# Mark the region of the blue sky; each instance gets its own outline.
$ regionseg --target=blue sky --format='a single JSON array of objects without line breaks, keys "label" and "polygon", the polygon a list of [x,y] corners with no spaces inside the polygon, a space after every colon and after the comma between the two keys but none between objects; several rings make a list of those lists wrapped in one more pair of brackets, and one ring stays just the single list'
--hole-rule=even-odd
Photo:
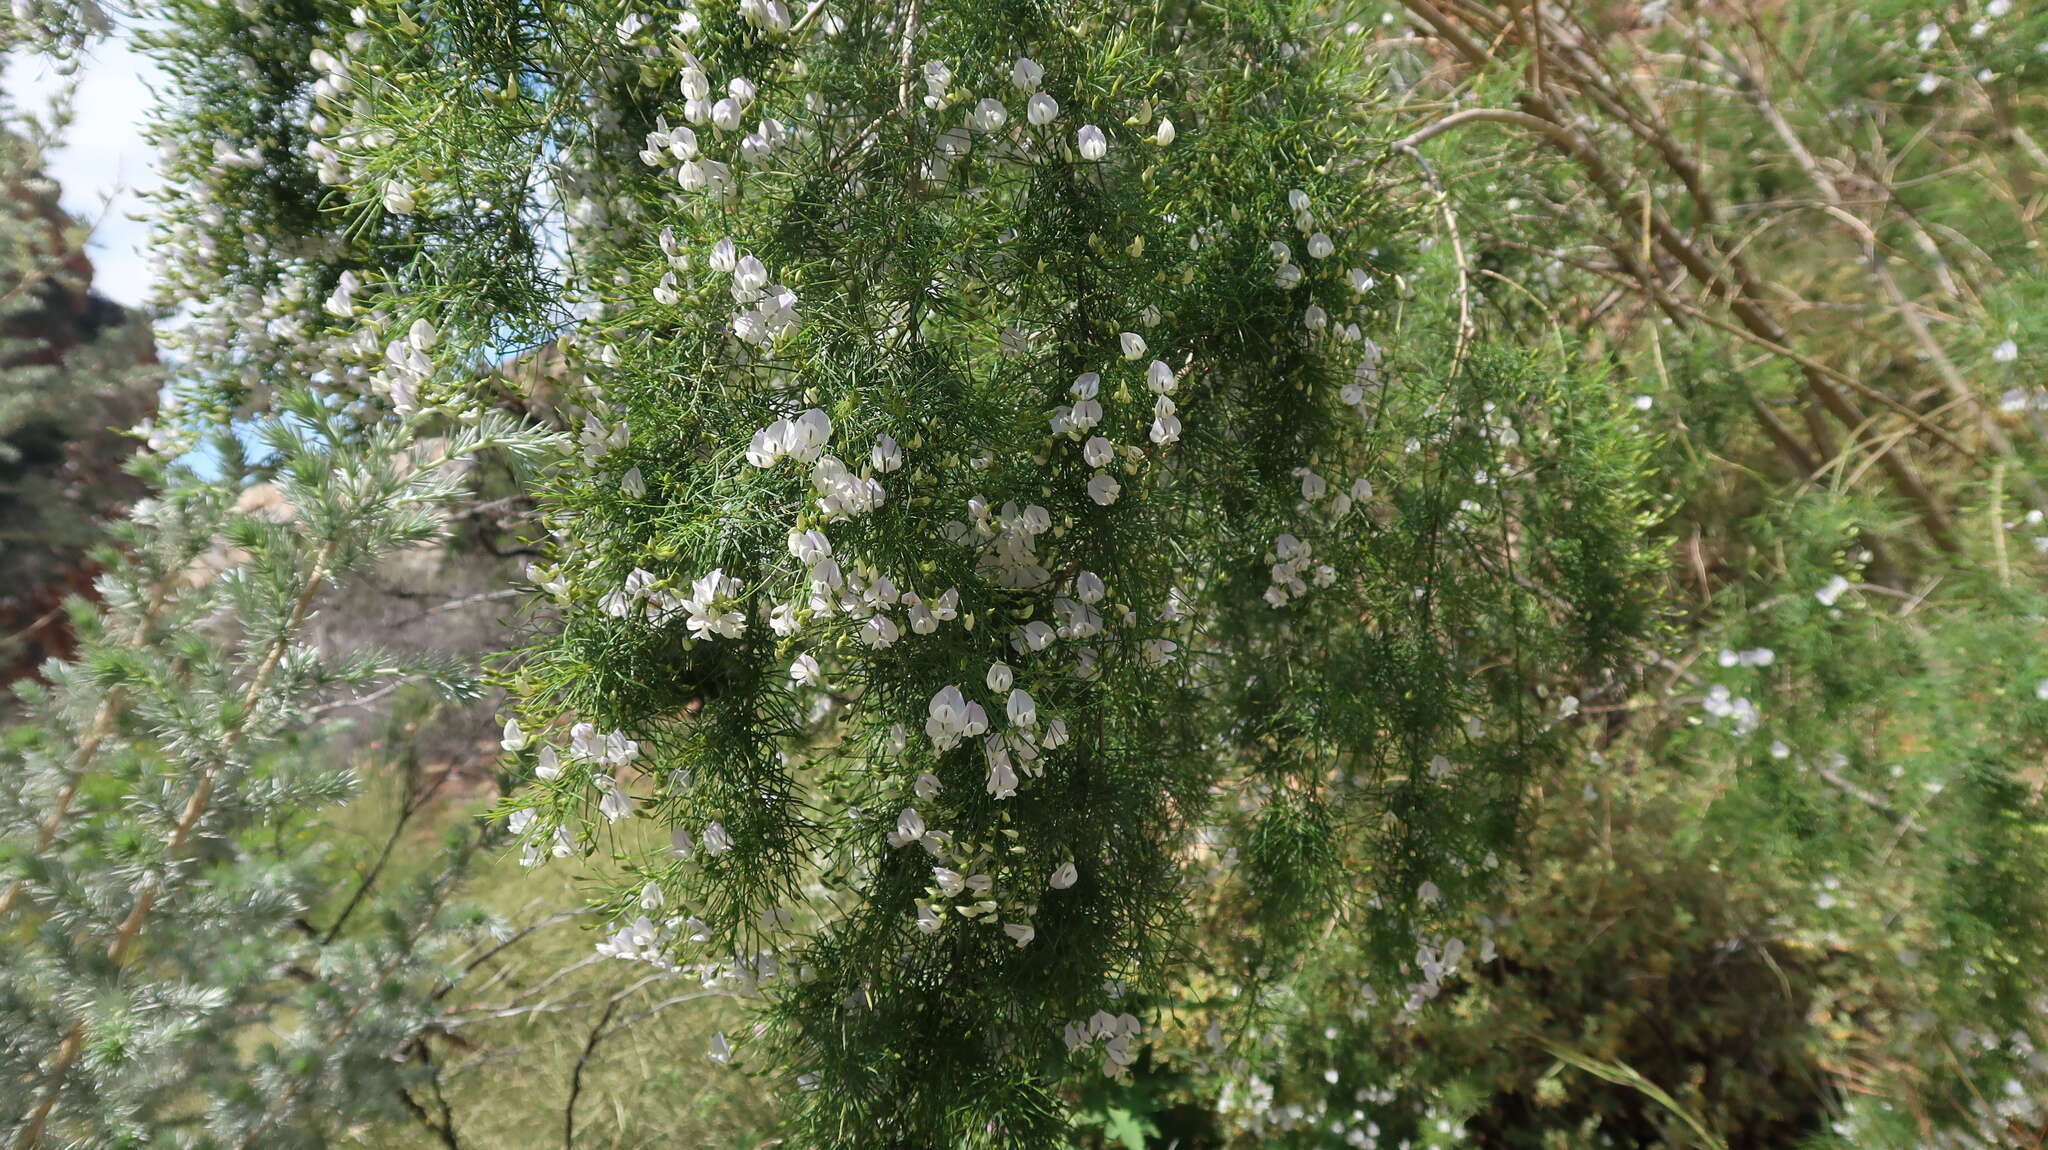
[{"label": "blue sky", "polygon": [[[127,305],[143,302],[150,288],[150,265],[144,250],[149,226],[132,218],[144,207],[137,194],[156,185],[154,151],[142,140],[142,126],[152,102],[151,88],[162,83],[162,75],[149,60],[131,51],[126,41],[118,38],[97,43],[77,74],[76,116],[63,144],[49,155],[50,175],[62,184],[64,206],[79,219],[95,225],[89,250],[95,266],[95,285],[102,294]],[[3,85],[19,108],[39,113],[66,82],[37,57],[7,59]]]}]

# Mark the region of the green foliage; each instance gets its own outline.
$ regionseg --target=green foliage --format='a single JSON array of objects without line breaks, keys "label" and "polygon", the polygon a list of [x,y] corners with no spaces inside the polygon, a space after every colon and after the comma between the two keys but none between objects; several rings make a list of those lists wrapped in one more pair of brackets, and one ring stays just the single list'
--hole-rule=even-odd
[{"label": "green foliage", "polygon": [[[1306,5],[1249,1],[1119,11],[1046,3],[621,11],[453,4],[368,5],[316,98],[343,173],[351,229],[409,228],[402,282],[448,340],[481,354],[541,317],[576,316],[553,349],[571,369],[557,406],[581,437],[549,482],[550,557],[533,571],[560,616],[506,672],[525,704],[507,740],[536,784],[509,807],[531,859],[614,850],[630,876],[599,900],[615,921],[604,949],[761,999],[765,1030],[719,1048],[789,1086],[794,1137],[811,1144],[1041,1146],[1062,1138],[1075,1074],[1121,1073],[1140,1051],[1136,1006],[1173,985],[1196,907],[1186,888],[1227,858],[1259,897],[1246,977],[1289,965],[1331,906],[1376,897],[1388,929],[1478,879],[1480,857],[1511,839],[1527,775],[1548,754],[1530,692],[1562,671],[1598,673],[1640,626],[1639,441],[1596,383],[1457,331],[1435,298],[1407,286],[1412,221],[1375,178],[1372,136],[1353,117],[1367,72],[1355,38]],[[562,278],[513,253],[551,215],[565,226]],[[625,849],[615,827],[632,816],[672,833],[663,850]],[[1340,866],[1371,867],[1373,890],[1340,890]]]}]

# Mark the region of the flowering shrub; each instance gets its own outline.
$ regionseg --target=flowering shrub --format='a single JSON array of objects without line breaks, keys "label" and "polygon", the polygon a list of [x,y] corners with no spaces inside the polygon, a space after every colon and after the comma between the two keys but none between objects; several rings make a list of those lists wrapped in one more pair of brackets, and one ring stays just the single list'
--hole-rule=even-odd
[{"label": "flowering shrub", "polygon": [[[356,28],[322,45],[320,163],[365,219],[405,217],[414,234],[511,251],[560,221],[560,279],[543,260],[490,265],[428,244],[410,269],[417,297],[456,315],[482,301],[513,301],[517,317],[573,314],[555,346],[569,377],[549,402],[577,432],[550,485],[536,594],[559,616],[505,672],[523,701],[501,736],[533,784],[507,808],[529,863],[613,849],[633,878],[599,900],[612,921],[600,949],[761,1001],[754,1033],[718,1036],[708,1055],[785,1076],[798,1128],[817,1144],[1048,1145],[1064,1127],[1067,1073],[1125,1075],[1149,1041],[1148,1000],[1174,979],[1193,882],[1240,870],[1256,895],[1244,977],[1268,976],[1337,904],[1373,905],[1390,931],[1484,876],[1487,850],[1506,841],[1545,727],[1530,693],[1563,668],[1594,675],[1637,628],[1637,444],[1596,384],[1478,340],[1371,175],[1378,150],[1352,119],[1366,72],[1344,30],[1267,0],[1107,13],[1079,4],[921,2],[890,9],[749,2],[612,16],[366,7]],[[503,333],[475,316],[442,327],[482,349]],[[1364,857],[1339,857],[1337,827],[1371,826]]]}]

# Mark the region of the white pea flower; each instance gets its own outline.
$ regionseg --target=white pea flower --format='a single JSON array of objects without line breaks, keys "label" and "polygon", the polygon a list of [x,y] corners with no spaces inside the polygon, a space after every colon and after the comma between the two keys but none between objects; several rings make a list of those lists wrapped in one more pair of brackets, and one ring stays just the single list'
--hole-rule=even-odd
[{"label": "white pea flower", "polygon": [[701,638],[717,635],[729,638],[739,638],[745,631],[745,615],[732,607],[732,601],[742,590],[742,581],[724,575],[721,569],[714,569],[693,583],[690,595],[682,600],[680,606],[686,614],[686,623],[693,636]]},{"label": "white pea flower", "polygon": [[1297,265],[1290,262],[1281,265],[1275,272],[1275,284],[1284,290],[1291,290],[1301,283],[1303,276],[1302,269]]},{"label": "white pea flower", "polygon": [[1078,400],[1094,400],[1099,393],[1100,377],[1099,373],[1087,372],[1077,377],[1069,392]]},{"label": "white pea flower", "polygon": [[1013,638],[1013,646],[1020,651],[1040,651],[1049,645],[1057,636],[1055,629],[1043,620],[1034,620],[1015,630]]},{"label": "white pea flower", "polygon": [[1017,943],[1019,947],[1027,946],[1035,937],[1035,928],[1029,924],[1017,924],[1007,923],[1003,925],[1003,932]]},{"label": "white pea flower", "polygon": [[1083,446],[1083,458],[1090,467],[1105,467],[1114,457],[1114,445],[1106,438],[1100,435],[1089,438]]},{"label": "white pea flower", "polygon": [[1298,189],[1292,189],[1288,194],[1288,202],[1290,210],[1297,214],[1309,210],[1311,206],[1311,199],[1305,191]]},{"label": "white pea flower", "polygon": [[1154,134],[1153,140],[1156,146],[1164,148],[1173,143],[1177,134],[1176,128],[1170,119],[1162,117],[1159,122]]},{"label": "white pea flower", "polygon": [[921,933],[928,934],[936,933],[942,925],[943,921],[937,913],[930,907],[926,905],[919,905],[917,909],[916,927]]},{"label": "white pea flower", "polygon": [[936,776],[929,773],[921,773],[913,784],[913,791],[920,801],[930,802],[941,790],[941,782]]},{"label": "white pea flower", "polygon": [[386,212],[396,215],[409,215],[415,211],[416,201],[412,187],[409,183],[394,180],[385,183],[381,198],[382,206]]},{"label": "white pea flower", "polygon": [[1001,693],[1010,689],[1014,680],[1013,670],[1005,663],[999,661],[992,664],[987,672],[986,681],[990,690]]},{"label": "white pea flower", "polygon": [[1078,880],[1078,869],[1071,860],[1060,865],[1049,878],[1049,888],[1056,890],[1063,890],[1073,887]]},{"label": "white pea flower", "polygon": [[718,240],[713,244],[708,260],[708,265],[713,271],[729,274],[735,270],[738,260],[738,253],[734,241],[729,237]]},{"label": "white pea flower", "polygon": [[1066,744],[1070,737],[1068,727],[1063,719],[1054,718],[1047,723],[1041,738],[1041,744],[1046,750],[1055,749]]},{"label": "white pea flower", "polygon": [[1308,241],[1307,250],[1310,257],[1316,259],[1323,259],[1329,257],[1334,251],[1334,243],[1326,233],[1316,232],[1311,235]]},{"label": "white pea flower", "polygon": [[991,797],[999,800],[1014,797],[1018,783],[1018,777],[1006,758],[997,759],[991,758],[986,788]]},{"label": "white pea flower", "polygon": [[1149,366],[1147,377],[1148,388],[1155,394],[1170,394],[1175,390],[1177,383],[1176,375],[1164,361],[1154,359]]},{"label": "white pea flower", "polygon": [[2017,343],[2013,340],[2007,338],[1992,349],[1991,357],[1995,363],[2011,363],[2017,360],[2019,351]]},{"label": "white pea flower", "polygon": [[1026,692],[1020,688],[1011,690],[1006,703],[1006,714],[1010,725],[1018,727],[1034,727],[1037,723],[1037,713],[1035,700]]},{"label": "white pea flower", "polygon": [[711,105],[710,118],[714,127],[722,131],[730,132],[739,129],[741,109],[737,101],[727,97],[718,100]]},{"label": "white pea flower", "polygon": [[789,677],[798,685],[814,685],[821,680],[821,672],[816,658],[808,652],[797,656],[789,668]]},{"label": "white pea flower", "polygon": [[970,117],[970,125],[979,131],[990,132],[1001,128],[1007,121],[1007,110],[1001,102],[991,98],[982,98],[976,105]]},{"label": "white pea flower", "polygon": [[1135,360],[1142,357],[1146,353],[1147,345],[1142,336],[1137,333],[1125,331],[1118,336],[1121,351],[1125,360]]},{"label": "white pea flower", "polygon": [[1323,331],[1327,326],[1329,317],[1325,309],[1317,305],[1311,304],[1305,309],[1303,322],[1305,329],[1314,332]]},{"label": "white pea flower", "polygon": [[936,887],[942,896],[951,897],[959,895],[966,889],[967,877],[954,869],[942,866],[933,866],[932,871]]},{"label": "white pea flower", "polygon": [[561,775],[560,757],[553,746],[543,746],[539,753],[535,773],[537,778],[543,781],[553,781]]},{"label": "white pea flower", "polygon": [[733,849],[734,844],[730,834],[720,822],[711,822],[703,832],[702,843],[706,852],[712,855],[721,855]]},{"label": "white pea flower", "polygon": [[533,822],[537,813],[529,808],[511,812],[507,822],[508,828],[514,836],[523,836]]},{"label": "white pea flower", "polygon": [[1107,145],[1106,137],[1099,127],[1089,124],[1081,127],[1077,133],[1077,149],[1082,159],[1090,161],[1099,161],[1106,155]]},{"label": "white pea flower", "polygon": [[603,775],[596,777],[596,782],[603,793],[599,805],[600,812],[609,822],[617,822],[629,815],[634,808],[634,800],[621,789],[615,776]]},{"label": "white pea flower", "polygon": [[1037,92],[1032,95],[1027,103],[1027,121],[1034,126],[1044,126],[1051,123],[1058,117],[1060,109],[1056,100],[1049,93]]},{"label": "white pea flower", "polygon": [[1149,437],[1153,443],[1164,446],[1178,442],[1182,429],[1181,422],[1176,415],[1164,414],[1156,417],[1150,428]]},{"label": "white pea flower", "polygon": [[1044,68],[1028,57],[1019,57],[1013,64],[1010,76],[1012,84],[1020,91],[1028,93],[1036,91],[1043,78]]},{"label": "white pea flower", "polygon": [[935,694],[928,706],[926,732],[938,750],[945,751],[957,745],[963,735],[968,733],[969,720],[968,703],[957,685],[948,685]]},{"label": "white pea flower", "polygon": [[895,829],[886,836],[891,848],[898,848],[922,840],[926,832],[926,825],[920,814],[913,808],[906,807],[900,812]]},{"label": "white pea flower", "polygon": [[1091,500],[1102,506],[1109,506],[1116,501],[1121,491],[1121,486],[1115,478],[1106,473],[1099,473],[1091,478],[1087,486],[1087,492]]},{"label": "white pea flower", "polygon": [[862,643],[872,648],[879,649],[893,645],[900,637],[900,628],[888,615],[876,614],[863,622],[857,634]]},{"label": "white pea flower", "polygon": [[507,752],[517,752],[527,745],[528,739],[515,718],[506,720],[502,730],[501,748]]},{"label": "white pea flower", "polygon": [[646,493],[644,478],[639,468],[635,466],[627,471],[621,479],[620,484],[621,491],[630,498],[642,498]]},{"label": "white pea flower", "polygon": [[885,474],[895,472],[903,466],[904,458],[901,448],[893,437],[885,433],[879,436],[870,454],[870,462],[876,472]]}]

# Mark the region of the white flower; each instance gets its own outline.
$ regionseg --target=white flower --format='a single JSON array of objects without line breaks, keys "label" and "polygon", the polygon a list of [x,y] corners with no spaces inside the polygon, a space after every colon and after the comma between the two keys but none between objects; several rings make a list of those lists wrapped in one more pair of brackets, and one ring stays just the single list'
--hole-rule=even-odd
[{"label": "white flower", "polygon": [[1035,928],[1029,924],[1015,924],[1007,923],[1003,925],[1004,934],[1016,941],[1019,948],[1028,945],[1035,937]]},{"label": "white flower", "polygon": [[937,888],[944,897],[957,896],[966,889],[967,877],[956,870],[942,866],[934,866],[932,871]]},{"label": "white flower", "polygon": [[888,841],[892,848],[898,848],[922,840],[926,832],[926,825],[920,814],[913,808],[906,807],[900,812],[895,829],[887,835]]},{"label": "white flower", "polygon": [[604,775],[596,777],[597,784],[603,793],[599,805],[600,811],[608,821],[617,822],[631,813],[635,805],[633,799],[620,788],[616,776]]},{"label": "white flower", "polygon": [[1177,416],[1170,414],[1161,414],[1156,417],[1149,431],[1149,438],[1154,444],[1168,445],[1178,442],[1183,426]]},{"label": "white flower", "polygon": [[1177,134],[1176,128],[1170,119],[1162,117],[1159,122],[1153,138],[1155,145],[1163,148],[1173,143]]},{"label": "white flower", "polygon": [[523,809],[512,812],[508,818],[508,828],[512,834],[516,836],[523,835],[533,822],[537,813],[531,809]]},{"label": "white flower", "polygon": [[819,497],[817,503],[821,511],[834,518],[863,514],[882,504],[885,498],[884,490],[878,481],[853,474],[836,456],[824,455],[817,460],[812,473],[812,484]]},{"label": "white flower", "polygon": [[682,600],[680,606],[686,614],[686,624],[694,637],[704,638],[714,634],[728,638],[739,638],[745,630],[745,615],[732,607],[731,600],[739,594],[742,586],[741,581],[723,575],[722,569],[715,569],[694,581],[690,595]]},{"label": "white flower", "polygon": [[930,802],[941,790],[941,784],[937,777],[929,773],[921,773],[913,784],[913,791],[920,801]]},{"label": "white flower", "polygon": [[901,448],[893,437],[885,433],[879,436],[870,454],[870,462],[876,472],[886,474],[899,470],[903,466],[904,458]]},{"label": "white flower", "polygon": [[807,463],[819,459],[833,432],[833,424],[829,416],[820,409],[811,408],[794,419],[780,419],[756,433],[747,452],[747,460],[756,467],[771,467],[785,456]]},{"label": "white flower", "polygon": [[409,183],[394,180],[385,183],[381,198],[382,206],[386,212],[396,215],[409,215],[415,211],[416,201],[412,187]]},{"label": "white flower", "polygon": [[1299,285],[1303,277],[1302,269],[1298,266],[1290,262],[1280,265],[1275,274],[1275,283],[1284,290],[1291,290]]},{"label": "white flower", "polygon": [[517,752],[527,745],[528,739],[515,718],[506,720],[502,730],[502,736],[500,742],[501,748],[507,752]]},{"label": "white flower", "polygon": [[1143,356],[1148,348],[1142,336],[1137,333],[1125,331],[1119,334],[1119,343],[1124,359],[1129,360],[1135,360]]},{"label": "white flower", "polygon": [[1009,690],[1014,680],[1012,669],[1005,663],[999,661],[992,664],[987,672],[986,681],[990,691],[1001,692]]},{"label": "white flower", "polygon": [[1049,93],[1037,92],[1032,95],[1027,103],[1027,121],[1034,126],[1044,126],[1051,123],[1058,117],[1060,109],[1058,103]]},{"label": "white flower", "polygon": [[987,132],[999,129],[1007,122],[1007,110],[1001,102],[990,98],[985,98],[978,101],[969,119],[970,125],[980,131]]},{"label": "white flower", "polygon": [[948,685],[934,695],[928,706],[928,717],[925,729],[937,749],[943,751],[951,749],[968,733],[970,705],[957,685]]},{"label": "white flower", "polygon": [[735,130],[740,126],[740,106],[737,101],[727,97],[718,100],[712,104],[710,111],[711,122],[715,128],[727,132]]},{"label": "white flower", "polygon": [[1316,232],[1310,236],[1307,246],[1307,250],[1310,257],[1316,259],[1325,259],[1334,252],[1334,244],[1330,237],[1322,232]]},{"label": "white flower", "polygon": [[2018,357],[2018,344],[2013,340],[2009,339],[2001,342],[1993,348],[1991,355],[1994,362],[2007,363],[2016,361]]},{"label": "white flower", "polygon": [[815,657],[807,652],[797,656],[789,668],[789,676],[793,682],[802,685],[813,685],[821,680],[821,672]]},{"label": "white flower", "polygon": [[1164,361],[1154,359],[1148,367],[1147,380],[1149,390],[1160,395],[1171,394],[1175,389],[1177,382],[1176,375]]},{"label": "white flower", "polygon": [[1054,718],[1048,722],[1041,738],[1041,745],[1047,749],[1055,749],[1065,744],[1069,739],[1069,732],[1064,719]]},{"label": "white flower", "polygon": [[702,839],[703,846],[706,852],[713,855],[721,855],[733,849],[733,841],[729,833],[720,822],[713,822],[706,827]]},{"label": "white flower", "polygon": [[1044,68],[1028,57],[1019,57],[1013,64],[1010,76],[1012,84],[1019,90],[1027,93],[1036,91],[1043,77]]},{"label": "white flower", "polygon": [[561,770],[559,755],[552,746],[543,746],[539,753],[535,773],[537,778],[543,781],[552,781],[560,776]]},{"label": "white flower", "polygon": [[1020,688],[1011,690],[1006,703],[1006,714],[1010,725],[1018,727],[1034,727],[1037,723],[1037,714],[1035,700],[1026,692]]},{"label": "white flower", "polygon": [[1071,860],[1060,865],[1049,878],[1049,889],[1060,890],[1068,889],[1075,885],[1078,880],[1078,869]]},{"label": "white flower", "polygon": [[1098,473],[1090,479],[1086,490],[1090,498],[1099,505],[1106,506],[1113,504],[1120,494],[1121,486],[1115,478],[1106,473]]},{"label": "white flower", "polygon": [[943,920],[939,917],[933,909],[926,905],[919,905],[917,911],[916,927],[921,933],[930,934],[935,933],[940,929]]},{"label": "white flower", "polygon": [[713,1061],[722,1064],[730,1063],[732,1051],[729,1041],[723,1033],[719,1032],[714,1034],[710,1044],[709,1058]]},{"label": "white flower", "polygon": [[1019,779],[1006,758],[991,758],[986,788],[992,797],[999,800],[1014,797]]},{"label": "white flower", "polygon": [[627,471],[621,479],[620,486],[622,493],[632,498],[639,498],[644,497],[646,490],[644,478],[639,468],[635,466]]},{"label": "white flower", "polygon": [[858,637],[863,644],[876,649],[885,648],[895,643],[900,637],[900,628],[888,615],[876,614],[863,622],[858,632]]},{"label": "white flower", "polygon": [[1070,389],[1070,393],[1078,400],[1092,400],[1099,394],[1100,374],[1093,372],[1088,372],[1078,376]]},{"label": "white flower", "polygon": [[1083,159],[1091,161],[1099,161],[1106,155],[1107,145],[1106,137],[1099,127],[1089,124],[1081,127],[1077,133],[1077,150]]},{"label": "white flower", "polygon": [[1828,582],[1819,590],[1815,592],[1815,597],[1823,606],[1832,607],[1843,593],[1850,589],[1851,585],[1848,580],[1839,574],[1830,578]]}]

